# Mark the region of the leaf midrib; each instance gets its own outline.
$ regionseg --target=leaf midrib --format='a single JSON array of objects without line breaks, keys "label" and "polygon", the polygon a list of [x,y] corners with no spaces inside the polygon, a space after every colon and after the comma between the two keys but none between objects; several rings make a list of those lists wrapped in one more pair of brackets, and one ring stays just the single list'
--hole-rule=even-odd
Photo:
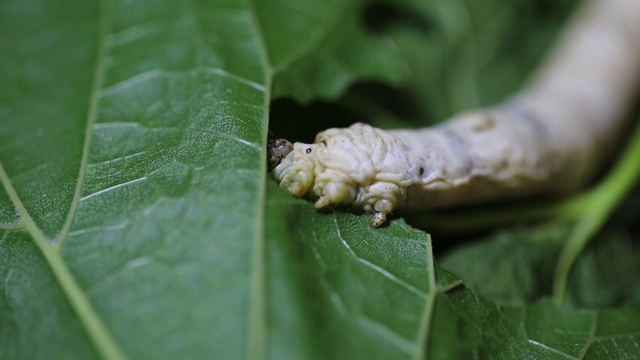
[{"label": "leaf midrib", "polygon": [[20,226],[30,235],[45,259],[62,290],[97,351],[106,359],[125,359],[125,355],[121,350],[84,292],[67,266],[60,252],[63,244],[68,235],[79,204],[82,186],[86,172],[93,127],[97,115],[98,91],[103,82],[106,56],[106,38],[110,29],[111,7],[111,0],[102,0],[98,7],[98,19],[97,50],[89,102],[81,161],[73,198],[65,221],[56,239],[49,239],[38,226],[22,202],[0,160],[0,182],[5,189],[20,217]]},{"label": "leaf midrib", "polygon": [[74,193],[70,208],[62,228],[58,235],[52,242],[58,250],[62,249],[65,241],[68,237],[74,219],[78,209],[81,196],[82,187],[86,173],[94,125],[97,117],[98,101],[98,93],[103,84],[106,65],[107,50],[106,39],[110,31],[111,25],[111,0],[102,0],[98,9],[99,13],[98,18],[98,42],[95,67],[93,75],[84,137],[84,141],[79,171]]},{"label": "leaf midrib", "polygon": [[[252,264],[249,305],[247,351],[246,359],[255,359],[266,358],[266,333],[267,325],[266,320],[267,316],[266,311],[266,252],[264,219],[266,210],[266,178],[267,170],[265,161],[260,161],[259,173],[262,174],[259,182],[256,227],[253,252],[251,263]],[[260,23],[255,0],[247,0],[247,5],[250,15],[250,22],[251,30],[258,44],[260,57],[264,72],[263,123],[261,144],[262,154],[266,151],[266,147],[269,122],[269,107],[271,99],[273,79],[279,73],[285,70],[318,47],[330,33],[335,22],[331,22],[326,26],[319,33],[309,44],[285,59],[282,63],[275,66],[271,64],[263,29]]]},{"label": "leaf midrib", "polygon": [[[260,166],[259,173],[261,177],[258,183],[258,192],[257,197],[258,201],[254,245],[252,253],[251,266],[250,293],[248,313],[248,333],[246,358],[250,360],[266,358],[266,291],[266,259],[265,228],[264,219],[266,211],[266,161],[259,161]],[[249,11],[251,30],[258,44],[261,63],[264,69],[263,120],[262,137],[261,141],[262,155],[266,150],[267,137],[269,121],[269,106],[271,98],[272,84],[274,73],[271,65],[263,31],[257,13],[256,0],[247,0],[246,4]]]},{"label": "leaf midrib", "polygon": [[79,319],[99,353],[106,359],[124,359],[125,357],[113,339],[100,317],[93,308],[89,300],[68,268],[58,249],[53,246],[32,218],[16,192],[1,162],[0,163],[0,181],[19,214],[25,230],[29,233],[51,269],[63,292],[78,316]]}]

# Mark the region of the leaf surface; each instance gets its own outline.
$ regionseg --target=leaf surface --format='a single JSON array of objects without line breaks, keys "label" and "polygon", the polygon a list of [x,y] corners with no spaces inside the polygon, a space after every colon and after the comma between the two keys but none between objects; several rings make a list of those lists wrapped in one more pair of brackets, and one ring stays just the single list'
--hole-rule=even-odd
[{"label": "leaf surface", "polygon": [[[162,2],[151,4],[114,1],[78,6],[74,1],[3,3],[0,46],[5,54],[0,67],[7,84],[1,93],[0,176],[3,185],[0,242],[2,290],[0,300],[0,318],[4,319],[0,337],[2,358],[43,358],[52,354],[64,358],[121,357],[199,357],[218,352],[229,358],[264,356],[267,326],[266,249],[264,228],[266,119],[274,76],[323,52],[326,48],[345,51],[335,29],[336,14],[346,17],[347,34],[357,31],[361,40],[366,35],[355,24],[356,1],[306,4],[284,0],[270,8],[266,3],[231,1]],[[363,57],[346,55],[348,66],[323,75],[313,93],[334,95],[349,84],[343,74],[389,77],[394,61],[367,62],[362,59],[386,48],[372,41]],[[284,21],[279,10],[289,14]]]},{"label": "leaf surface", "polygon": [[[424,116],[440,119],[461,108],[493,101],[519,85],[528,70],[502,46],[515,41],[503,33],[517,23],[507,9],[532,6],[524,0],[495,12],[466,1],[425,3],[406,0],[419,17],[437,19],[431,38],[404,27],[374,35],[363,26],[364,1],[252,1],[229,0],[178,2],[89,2],[28,0],[0,3],[0,153],[0,358],[232,358],[443,358],[603,358],[638,354],[638,310],[621,304],[638,294],[621,290],[632,281],[603,286],[636,266],[638,257],[630,256],[613,271],[603,271],[600,252],[589,253],[579,265],[571,293],[582,304],[620,308],[582,310],[549,303],[544,280],[552,247],[516,243],[529,228],[482,248],[468,247],[442,260],[446,268],[462,278],[482,299],[466,288],[456,276],[436,266],[428,235],[396,219],[387,229],[370,229],[371,217],[341,209],[328,213],[315,212],[307,200],[293,199],[267,177],[264,160],[270,101],[281,96],[303,101],[339,98],[355,81],[374,80],[393,85],[434,76],[441,65],[448,69],[433,81],[416,80],[413,91],[429,100]],[[613,256],[632,253],[622,246],[602,250]],[[594,299],[595,285],[606,290]],[[502,2],[485,0],[493,10]],[[487,285],[495,276],[505,281]],[[479,28],[477,37],[465,37]]]},{"label": "leaf surface", "polygon": [[267,210],[267,226],[269,289],[269,353],[271,358],[347,358],[354,356],[378,359],[418,357],[424,345],[425,321],[429,321],[426,315],[438,290],[432,282],[434,264],[426,234],[399,223],[383,229],[370,228],[370,218],[338,213],[325,214],[316,212],[304,200],[295,200],[274,184],[269,187],[269,200]]}]

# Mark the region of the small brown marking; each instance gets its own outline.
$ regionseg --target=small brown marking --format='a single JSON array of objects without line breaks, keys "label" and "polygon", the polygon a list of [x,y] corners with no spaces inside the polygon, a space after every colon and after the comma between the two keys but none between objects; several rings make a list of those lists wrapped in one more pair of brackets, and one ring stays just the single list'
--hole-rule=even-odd
[{"label": "small brown marking", "polygon": [[496,122],[492,114],[487,112],[482,115],[484,116],[479,116],[474,118],[471,126],[473,131],[478,132],[486,131],[491,129],[495,127]]},{"label": "small brown marking", "polygon": [[287,156],[293,149],[293,144],[285,139],[272,139],[268,141],[267,150],[267,155],[268,165],[269,171],[273,170],[277,165],[279,165],[283,158]]}]

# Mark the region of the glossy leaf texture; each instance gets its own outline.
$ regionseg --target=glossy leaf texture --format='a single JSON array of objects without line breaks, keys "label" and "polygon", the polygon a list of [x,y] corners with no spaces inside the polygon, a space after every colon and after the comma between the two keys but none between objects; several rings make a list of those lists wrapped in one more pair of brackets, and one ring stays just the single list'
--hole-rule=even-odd
[{"label": "glossy leaf texture", "polygon": [[[291,1],[272,2],[218,1],[135,3],[116,1],[89,3],[62,0],[53,2],[2,2],[2,86],[0,113],[0,178],[3,184],[0,246],[2,289],[0,299],[0,357],[7,358],[178,357],[205,357],[220,353],[226,358],[266,356],[267,311],[265,212],[266,171],[264,166],[267,113],[274,75],[288,70],[295,62],[299,68],[326,49],[343,50],[350,30],[366,41],[354,15],[358,10],[357,2],[316,2],[304,5]],[[336,82],[318,84],[315,93],[335,94],[361,74],[389,79],[397,77],[397,60],[386,53],[387,47],[373,39],[362,52],[346,56],[345,65],[331,71]],[[336,33],[336,16],[350,20],[338,22],[347,27],[347,33]],[[392,60],[364,61],[367,57]]]},{"label": "glossy leaf texture", "polygon": [[[439,119],[463,107],[486,103],[513,90],[528,74],[504,53],[502,30],[486,30],[466,41],[464,37],[476,27],[458,21],[467,9],[476,25],[497,15],[467,1],[425,3],[409,0],[394,4],[424,21],[434,20],[433,32],[417,31],[401,16],[391,31],[373,32],[366,27],[368,1],[216,0],[134,2],[107,0],[96,2],[27,0],[0,2],[0,183],[0,359],[174,358],[277,359],[425,358],[605,358],[638,354],[639,314],[631,304],[637,295],[622,290],[629,282],[607,287],[608,279],[626,274],[638,263],[632,254],[613,272],[602,271],[600,252],[591,252],[579,262],[571,294],[589,310],[553,305],[546,299],[545,272],[534,272],[556,255],[558,234],[534,252],[519,246],[514,235],[489,248],[464,247],[442,259],[449,272],[438,267],[429,236],[396,218],[388,228],[370,229],[371,217],[341,209],[334,212],[316,212],[309,201],[292,198],[268,177],[264,160],[271,100],[286,96],[302,103],[338,99],[356,82],[368,81],[411,88],[412,94],[429,98],[424,117]],[[503,259],[498,286],[489,286],[495,250],[519,254],[527,261]],[[616,256],[638,252],[626,241],[603,246]],[[506,6],[494,26],[499,29],[515,26]],[[474,92],[488,84],[495,87],[486,97],[460,95],[457,91]],[[433,82],[421,81],[446,64],[446,70]],[[606,287],[605,294],[594,300],[592,286]],[[492,64],[490,80],[477,64]],[[539,40],[546,44],[553,37],[543,32]],[[534,64],[539,52],[523,56]],[[526,9],[534,1],[522,0],[516,3]],[[499,0],[483,0],[496,10]],[[305,124],[306,119],[286,119],[293,124]],[[560,22],[554,18],[549,28],[559,28]],[[471,268],[478,255],[486,260]],[[506,67],[488,60],[503,59]]]}]

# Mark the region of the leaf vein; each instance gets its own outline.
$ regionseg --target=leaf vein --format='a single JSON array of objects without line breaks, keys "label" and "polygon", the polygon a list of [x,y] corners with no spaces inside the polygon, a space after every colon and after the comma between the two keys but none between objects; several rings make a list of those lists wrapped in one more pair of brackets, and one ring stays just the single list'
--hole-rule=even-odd
[{"label": "leaf vein", "polygon": [[584,359],[588,351],[595,339],[595,335],[597,330],[597,325],[598,327],[600,312],[595,312],[591,324],[589,335],[589,336],[583,348],[578,357],[578,359]]},{"label": "leaf vein", "polygon": [[528,343],[541,348],[545,350],[561,356],[565,357],[569,359],[576,359],[576,357],[574,357],[559,350],[551,347],[547,345],[536,341],[531,339],[527,339]]},{"label": "leaf vein", "polygon": [[338,292],[334,290],[330,284],[325,278],[320,278],[320,284],[325,290],[327,292],[332,303],[338,313],[339,314],[344,317],[350,312],[342,299],[342,298]]},{"label": "leaf vein", "polygon": [[80,199],[80,201],[84,201],[94,197],[114,190],[130,185],[142,182],[147,180],[146,176],[139,178],[118,184],[115,185],[95,192],[85,196]]},{"label": "leaf vein", "polygon": [[363,258],[357,257],[358,262],[363,264],[373,270],[379,273],[394,283],[398,284],[412,293],[422,298],[428,295],[424,293],[411,285],[400,279],[390,272],[383,268]]},{"label": "leaf vein", "polygon": [[365,323],[366,326],[371,328],[374,332],[378,334],[383,338],[387,340],[395,346],[402,351],[407,354],[413,354],[415,351],[415,344],[410,341],[388,327],[381,323],[367,317],[362,316],[357,318],[362,322]]},{"label": "leaf vein", "polygon": [[231,135],[218,132],[205,129],[190,128],[186,129],[189,131],[203,133],[226,139],[235,141],[242,144],[250,147],[256,150],[262,150],[262,147],[258,144],[253,143],[236,136]]},{"label": "leaf vein", "polygon": [[61,256],[58,249],[54,247],[32,218],[16,192],[1,162],[0,163],[0,180],[21,218],[26,230],[30,235],[51,269],[53,274],[71,305],[78,315],[80,322],[84,327],[97,349],[106,359],[124,359],[124,356],[99,316],[95,311],[86,295],[80,287]]}]

